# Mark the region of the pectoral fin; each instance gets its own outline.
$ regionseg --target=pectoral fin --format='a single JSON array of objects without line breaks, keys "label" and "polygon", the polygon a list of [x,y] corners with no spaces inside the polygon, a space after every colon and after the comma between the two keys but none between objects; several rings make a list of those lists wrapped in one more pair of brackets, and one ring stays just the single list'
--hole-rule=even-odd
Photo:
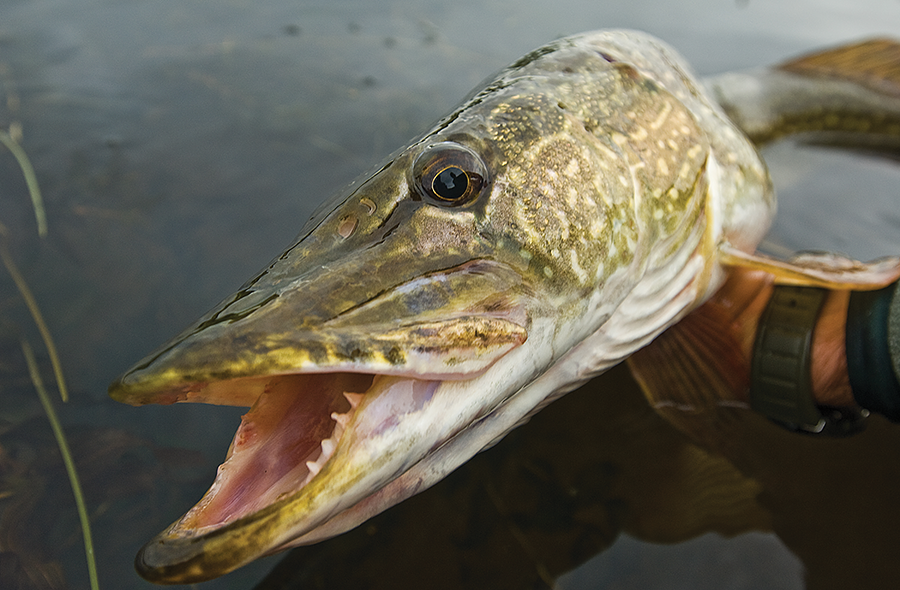
[{"label": "pectoral fin", "polygon": [[762,271],[774,275],[776,283],[821,287],[831,289],[845,289],[863,291],[880,289],[900,278],[900,258],[896,257],[883,258],[867,263],[859,262],[837,254],[821,252],[799,254],[789,261],[784,261],[758,253],[750,254],[724,244],[719,250],[719,261],[726,266]]},{"label": "pectoral fin", "polygon": [[712,298],[661,335],[651,344],[630,357],[629,366],[652,406],[678,428],[700,441],[714,442],[735,407],[748,407],[751,353],[757,322],[768,302],[774,283],[813,286],[839,290],[873,290],[882,288],[900,278],[900,258],[889,258],[863,263],[828,253],[801,254],[786,262],[759,254],[747,254],[727,247],[722,249],[721,261],[729,270],[729,279]]},{"label": "pectoral fin", "polygon": [[746,404],[738,400],[746,399],[750,374],[749,359],[742,350],[740,326],[735,323],[736,310],[728,308],[727,299],[714,298],[662,334],[651,344],[632,355],[628,360],[629,367],[652,407],[675,426],[696,440],[709,442],[712,431],[721,426],[722,420],[736,406],[745,408]]}]

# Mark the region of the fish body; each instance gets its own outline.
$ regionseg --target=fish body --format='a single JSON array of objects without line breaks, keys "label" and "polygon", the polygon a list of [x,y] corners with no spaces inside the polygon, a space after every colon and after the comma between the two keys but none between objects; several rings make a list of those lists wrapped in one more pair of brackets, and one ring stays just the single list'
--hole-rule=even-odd
[{"label": "fish body", "polygon": [[628,31],[601,31],[560,39],[523,57],[475,92],[434,127],[321,208],[290,247],[236,293],[171,342],[130,370],[110,387],[112,397],[131,404],[193,402],[250,406],[211,488],[194,508],[143,548],[136,562],[141,575],[159,583],[184,583],[213,578],[267,553],[332,537],[433,484],[554,399],[631,355],[708,298],[724,282],[727,264],[749,260],[775,214],[775,198],[765,165],[751,142],[722,111],[674,50],[649,35]]}]

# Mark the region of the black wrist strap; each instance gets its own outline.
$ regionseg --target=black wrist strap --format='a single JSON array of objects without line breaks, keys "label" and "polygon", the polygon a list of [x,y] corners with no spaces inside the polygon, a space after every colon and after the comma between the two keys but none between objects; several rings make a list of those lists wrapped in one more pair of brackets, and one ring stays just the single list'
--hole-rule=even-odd
[{"label": "black wrist strap", "polygon": [[844,436],[860,431],[866,412],[854,408],[841,409],[816,406],[812,395],[810,371],[812,336],[816,321],[827,294],[822,288],[776,285],[771,298],[760,320],[751,362],[750,403],[752,408],[787,428],[800,432],[833,436]]}]

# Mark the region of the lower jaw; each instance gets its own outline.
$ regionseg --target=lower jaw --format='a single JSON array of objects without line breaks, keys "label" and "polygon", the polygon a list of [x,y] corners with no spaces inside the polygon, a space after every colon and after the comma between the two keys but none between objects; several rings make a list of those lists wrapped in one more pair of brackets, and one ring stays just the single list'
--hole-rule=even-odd
[{"label": "lower jaw", "polygon": [[[419,412],[431,399],[441,382],[402,377],[390,377],[367,374],[336,373],[332,374],[302,374],[268,377],[263,392],[241,421],[225,460],[219,468],[215,481],[201,500],[171,529],[172,533],[193,536],[201,535],[256,512],[287,495],[296,493],[309,483],[332,457],[345,434],[350,434],[350,445],[376,437],[395,428],[404,415]],[[363,414],[357,417],[357,406],[365,405]]]}]

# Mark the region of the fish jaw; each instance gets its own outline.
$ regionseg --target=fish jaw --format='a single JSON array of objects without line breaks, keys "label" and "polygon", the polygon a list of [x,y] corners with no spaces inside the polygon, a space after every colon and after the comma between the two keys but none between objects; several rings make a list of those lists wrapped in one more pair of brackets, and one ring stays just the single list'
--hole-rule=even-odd
[{"label": "fish jaw", "polygon": [[[189,337],[178,344],[171,355],[157,355],[114,385],[113,396],[132,403],[202,402],[253,406],[243,418],[226,457],[210,489],[192,509],[142,549],[135,564],[146,579],[161,583],[188,583],[217,577],[263,555],[315,538],[326,538],[355,526],[361,520],[357,515],[379,512],[421,489],[416,482],[391,487],[391,494],[380,493],[383,488],[502,405],[506,397],[523,385],[544,361],[532,357],[530,308],[505,293],[506,306],[492,305],[490,311],[426,323],[414,323],[367,335],[370,349],[378,350],[380,341],[389,341],[405,362],[392,364],[376,354],[367,356],[369,364],[354,359],[335,360],[331,365],[249,376],[234,368],[234,377],[219,381],[195,381],[182,370],[199,361],[196,356],[182,366],[188,346],[205,347],[205,338],[192,345]],[[335,322],[317,332],[332,343],[364,333],[359,327]],[[246,367],[219,346],[203,352],[212,363],[219,349],[225,366]],[[460,271],[464,276],[475,267],[482,278],[493,265],[473,264]],[[442,467],[445,474],[479,450],[475,447],[468,455]],[[294,350],[317,345],[302,341],[293,343]],[[527,362],[534,368],[530,372],[522,369]]]},{"label": "fish jaw", "polygon": [[[192,582],[217,577],[267,553],[279,550],[303,535],[320,535],[323,524],[336,533],[351,527],[331,520],[342,513],[345,523],[359,501],[371,497],[400,474],[498,406],[528,375],[510,367],[507,357],[526,360],[519,352],[532,337],[532,319],[546,313],[519,267],[481,256],[479,239],[469,239],[470,249],[463,252],[457,243],[448,256],[419,237],[432,226],[443,235],[462,235],[474,217],[463,210],[450,217],[432,206],[409,206],[410,223],[335,255],[328,221],[292,248],[266,271],[159,351],[148,356],[109,387],[112,398],[129,404],[196,402],[253,407],[243,418],[227,457],[208,493],[183,517],[147,544],[136,560],[139,572],[147,579],[162,583]],[[383,510],[397,501],[382,493],[376,509]],[[495,385],[489,392],[478,386],[488,381]],[[373,510],[376,502],[370,498],[365,510]],[[515,377],[499,379],[496,370]],[[339,208],[331,218],[347,215]],[[471,384],[471,388],[453,387],[457,383]]]},{"label": "fish jaw", "polygon": [[[497,407],[530,376],[520,368],[531,354],[532,320],[547,313],[520,270],[501,261],[479,257],[479,240],[470,240],[471,249],[448,256],[422,256],[423,245],[401,227],[324,265],[320,262],[334,252],[315,252],[316,231],[291,250],[301,258],[281,263],[293,266],[289,280],[277,266],[216,308],[171,343],[144,359],[109,388],[113,398],[130,404],[194,402],[253,407],[243,418],[226,458],[207,494],[183,517],[146,545],[137,558],[138,571],[147,579],[162,583],[186,583],[217,577],[252,560],[295,543],[303,535],[330,536],[353,526],[356,504],[365,499],[365,511],[382,510],[399,500],[378,491]],[[423,207],[410,207],[418,232],[432,222],[445,233],[462,232],[473,216],[463,211],[450,218]],[[403,268],[402,272],[384,270],[387,261]],[[412,496],[411,486],[397,493]]]},{"label": "fish jaw", "polygon": [[[268,379],[256,404],[245,416],[211,489],[192,510],[151,541],[140,552],[135,563],[143,578],[159,583],[192,583],[220,576],[263,555],[292,546],[315,542],[349,530],[373,515],[434,484],[520,420],[528,402],[507,416],[510,400],[549,363],[548,322],[541,322],[528,341],[508,352],[480,375],[463,379],[424,379],[415,377],[342,373],[275,376]],[[295,416],[313,439],[327,441],[318,445],[296,440]],[[300,389],[313,386],[320,388],[315,400],[307,404]]]}]

